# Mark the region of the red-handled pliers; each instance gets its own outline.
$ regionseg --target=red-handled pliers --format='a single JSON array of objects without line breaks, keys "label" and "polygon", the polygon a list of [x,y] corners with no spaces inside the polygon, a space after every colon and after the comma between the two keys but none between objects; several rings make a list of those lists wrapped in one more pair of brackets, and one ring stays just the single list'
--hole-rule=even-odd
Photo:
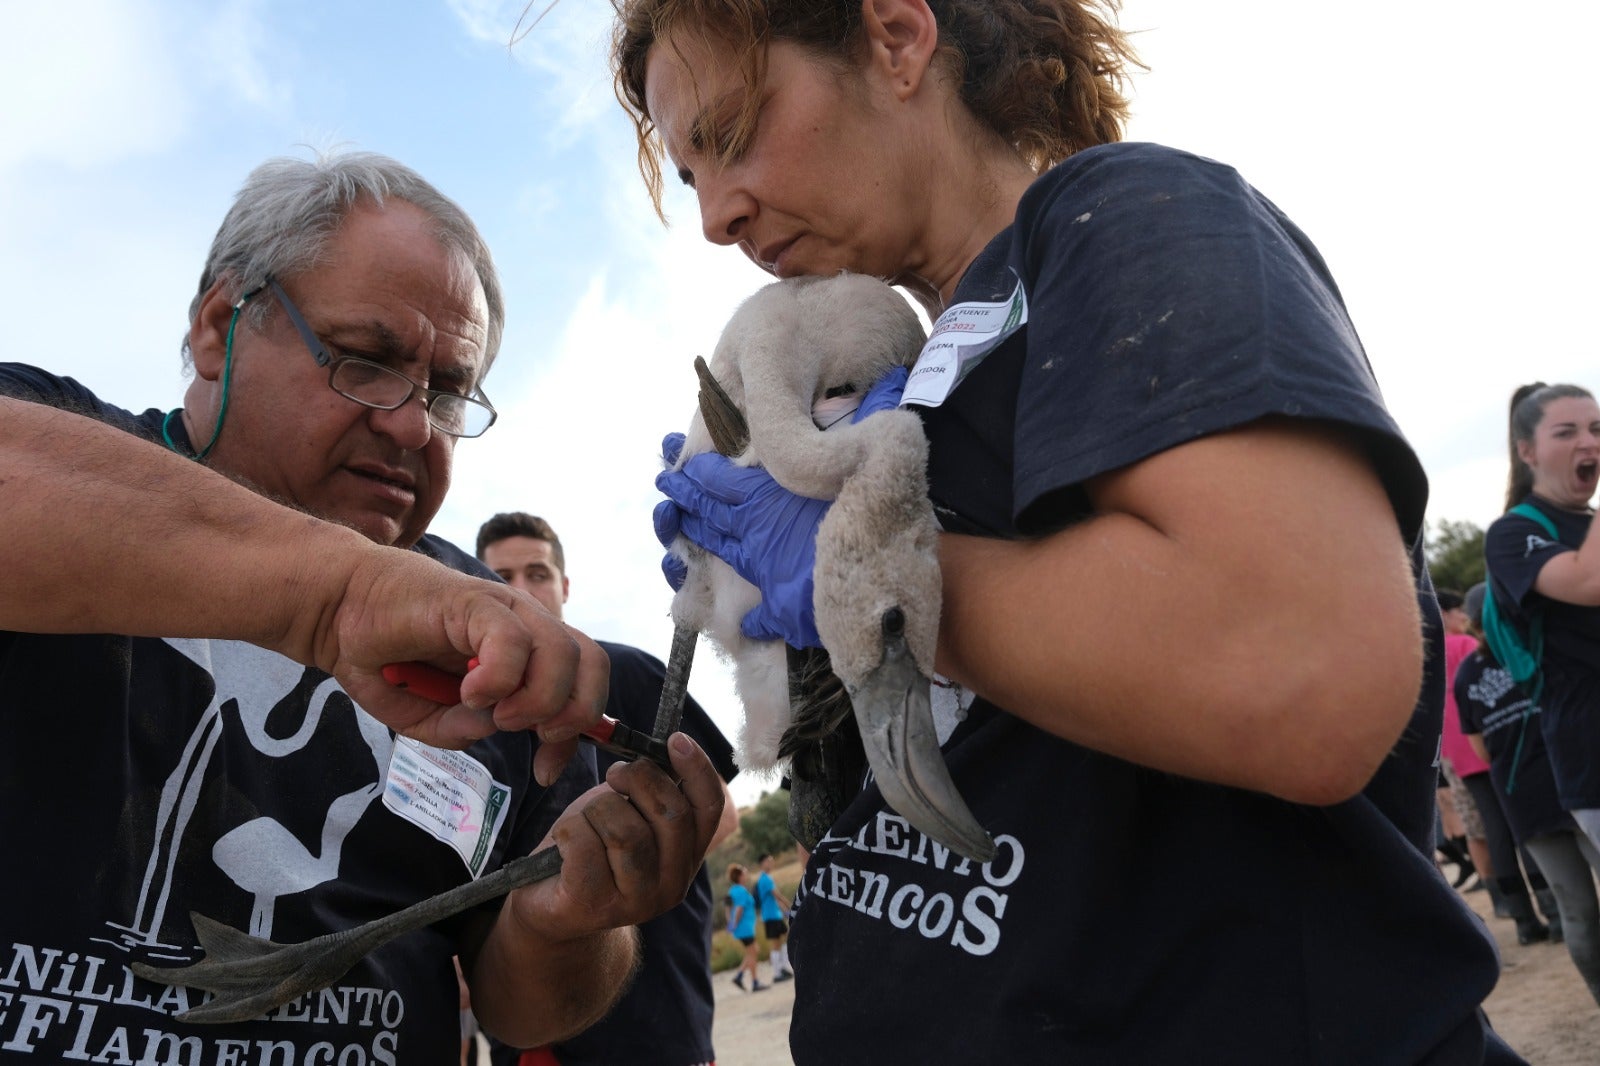
[{"label": "red-handled pliers", "polygon": [[[597,724],[579,734],[597,747],[626,760],[644,757],[672,773],[667,747],[664,741],[605,715]],[[446,705],[461,703],[460,686],[462,678],[433,666],[418,662],[386,664],[381,671],[386,681],[398,688],[406,689],[435,702]],[[467,663],[469,671],[477,666],[478,660],[474,658]]]}]

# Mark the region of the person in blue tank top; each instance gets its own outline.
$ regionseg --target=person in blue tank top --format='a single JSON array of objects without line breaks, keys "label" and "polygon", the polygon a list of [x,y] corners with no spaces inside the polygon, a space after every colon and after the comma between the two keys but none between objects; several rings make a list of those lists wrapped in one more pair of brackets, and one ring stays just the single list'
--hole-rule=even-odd
[{"label": "person in blue tank top", "polygon": [[[755,933],[757,909],[754,898],[744,883],[748,871],[740,864],[735,863],[728,866],[727,875],[730,884],[726,899],[730,931],[743,947],[743,956],[732,982],[741,988],[752,992],[765,990],[769,987],[758,980],[756,971],[758,956]],[[749,986],[745,984],[745,973],[749,975]]]},{"label": "person in blue tank top", "polygon": [[758,857],[760,873],[757,879],[756,895],[763,923],[764,933],[769,945],[769,958],[774,983],[793,979],[793,972],[788,962],[785,940],[788,932],[787,913],[791,903],[778,891],[771,873],[774,856],[765,852]]},{"label": "person in blue tank top", "polygon": [[[876,779],[861,780],[811,850],[789,937],[798,975],[791,1047],[796,1063],[895,1062],[1446,1064],[1517,1062],[1480,1010],[1499,973],[1492,940],[1432,865],[1433,799],[1444,687],[1440,617],[1420,551],[1427,478],[1384,403],[1339,291],[1311,240],[1232,167],[1169,147],[1121,142],[1132,49],[1109,4],[1086,0],[616,0],[613,66],[653,196],[669,176],[695,189],[704,236],[784,279],[851,271],[889,280],[925,309],[935,332],[900,396],[873,388],[862,408],[899,403],[920,414],[928,438],[930,498],[940,522],[939,737],[951,778],[996,849],[982,864],[950,852],[888,807]],[[657,533],[711,546],[763,593],[743,632],[800,647],[819,645],[806,578],[825,502],[790,495],[763,473],[706,453],[658,479]]]}]

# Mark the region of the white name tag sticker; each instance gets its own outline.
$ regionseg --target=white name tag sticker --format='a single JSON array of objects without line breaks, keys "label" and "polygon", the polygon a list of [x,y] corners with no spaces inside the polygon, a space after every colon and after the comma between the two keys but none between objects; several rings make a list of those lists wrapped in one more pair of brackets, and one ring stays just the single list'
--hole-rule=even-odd
[{"label": "white name tag sticker", "polygon": [[383,796],[384,804],[389,810],[457,850],[474,879],[481,874],[504,821],[511,789],[495,780],[483,764],[462,752],[434,748],[403,736],[396,737]]},{"label": "white name tag sticker", "polygon": [[926,407],[939,407],[955,388],[992,350],[1027,322],[1027,298],[1019,278],[1013,293],[1004,301],[988,303],[972,302],[953,305],[939,316],[910,374],[901,404],[913,403]]}]

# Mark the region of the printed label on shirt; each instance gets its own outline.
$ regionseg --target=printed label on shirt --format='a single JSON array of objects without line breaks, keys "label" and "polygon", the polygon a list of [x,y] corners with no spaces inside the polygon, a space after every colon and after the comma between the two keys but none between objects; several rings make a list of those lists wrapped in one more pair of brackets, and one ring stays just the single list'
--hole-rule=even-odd
[{"label": "printed label on shirt", "polygon": [[996,856],[982,865],[956,854],[911,826],[904,817],[883,809],[849,838],[829,832],[818,842],[797,892],[796,914],[814,906],[829,915],[835,907],[848,909],[890,938],[902,936],[939,944],[974,957],[988,957],[1001,949],[1008,905],[1028,861],[1022,840],[1004,832],[994,834]]},{"label": "printed label on shirt", "polygon": [[1014,291],[1004,302],[972,302],[956,304],[945,310],[935,322],[931,333],[910,373],[901,404],[913,403],[926,407],[939,407],[960,382],[992,351],[1027,322],[1027,299],[1019,277]]},{"label": "printed label on shirt", "polygon": [[506,815],[510,788],[494,780],[484,765],[462,752],[438,749],[405,737],[396,737],[383,797],[385,807],[456,849],[474,878],[480,876]]}]

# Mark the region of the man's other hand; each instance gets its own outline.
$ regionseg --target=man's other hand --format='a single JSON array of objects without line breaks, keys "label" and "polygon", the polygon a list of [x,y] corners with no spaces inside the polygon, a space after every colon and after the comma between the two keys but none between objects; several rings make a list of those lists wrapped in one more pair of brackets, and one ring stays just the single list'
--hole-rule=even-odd
[{"label": "man's other hand", "polygon": [[648,760],[612,764],[603,782],[574,801],[553,827],[545,843],[556,843],[563,858],[560,876],[519,889],[508,897],[506,918],[535,938],[557,942],[582,938],[603,930],[642,923],[681,903],[702,863],[723,812],[724,794],[721,780],[705,752],[682,732],[669,740],[670,760],[681,785]]}]

